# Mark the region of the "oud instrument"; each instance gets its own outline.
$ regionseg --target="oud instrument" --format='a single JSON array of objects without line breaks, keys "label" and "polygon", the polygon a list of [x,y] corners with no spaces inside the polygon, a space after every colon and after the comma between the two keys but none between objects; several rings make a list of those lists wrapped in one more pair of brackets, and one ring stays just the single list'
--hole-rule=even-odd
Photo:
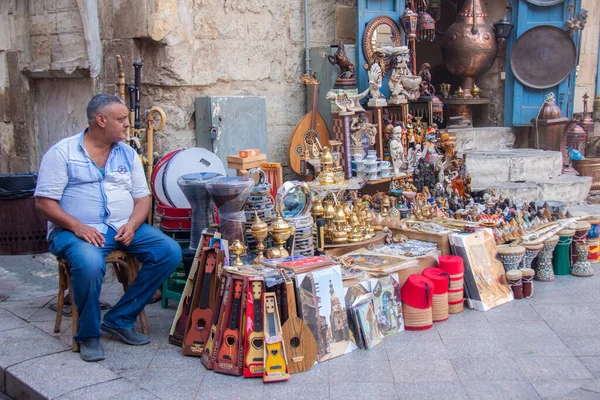
[{"label": "oud instrument", "polygon": [[318,112],[318,94],[320,82],[312,76],[305,75],[300,78],[305,84],[313,88],[311,110],[303,116],[296,126],[291,140],[289,149],[290,167],[295,172],[302,175],[309,175],[308,162],[312,159],[319,159],[321,146],[328,143],[330,139],[330,135],[326,124],[323,118]]},{"label": "oud instrument", "polygon": [[297,310],[294,285],[286,270],[281,269],[280,272],[284,280],[286,293],[288,318],[282,327],[282,334],[290,373],[293,374],[310,370],[314,364],[317,358],[317,345],[314,337],[307,324],[297,316]]},{"label": "oud instrument", "polygon": [[238,365],[239,335],[238,320],[241,301],[242,287],[243,281],[241,280],[235,280],[233,303],[230,320],[229,327],[223,331],[223,337],[218,356],[219,364],[223,363],[233,365]]}]

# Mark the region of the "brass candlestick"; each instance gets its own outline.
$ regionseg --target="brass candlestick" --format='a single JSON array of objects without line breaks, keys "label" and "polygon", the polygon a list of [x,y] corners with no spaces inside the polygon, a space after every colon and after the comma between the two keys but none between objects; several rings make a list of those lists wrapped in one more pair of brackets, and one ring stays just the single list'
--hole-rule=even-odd
[{"label": "brass candlestick", "polygon": [[291,235],[292,231],[290,225],[282,218],[281,214],[278,213],[277,219],[275,221],[272,225],[270,234],[274,239],[278,247],[272,247],[267,250],[266,255],[268,259],[275,258],[288,257],[289,255],[288,251],[284,248],[284,244]]},{"label": "brass candlestick", "polygon": [[239,240],[235,240],[235,241],[230,247],[230,252],[234,254],[236,257],[232,265],[235,266],[243,266],[244,264],[242,261],[240,256],[246,251],[245,246]]},{"label": "brass candlestick", "polygon": [[263,253],[265,248],[264,241],[267,237],[269,228],[267,224],[258,217],[257,211],[255,211],[255,218],[253,223],[251,226],[251,232],[252,236],[256,239],[258,243],[256,248],[257,250],[257,255],[253,262],[254,264],[258,264],[260,260],[266,259]]}]

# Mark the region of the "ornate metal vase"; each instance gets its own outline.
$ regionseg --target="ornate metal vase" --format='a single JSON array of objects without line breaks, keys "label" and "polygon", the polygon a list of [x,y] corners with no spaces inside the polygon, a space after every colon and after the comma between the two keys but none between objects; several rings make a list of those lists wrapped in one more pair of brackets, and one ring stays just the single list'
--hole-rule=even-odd
[{"label": "ornate metal vase", "polygon": [[465,91],[464,98],[472,98],[471,90],[475,82],[475,78],[487,71],[492,65],[496,57],[498,48],[496,42],[494,29],[492,24],[488,22],[488,16],[481,0],[467,0],[454,23],[448,29],[444,36],[442,47],[442,54],[449,71],[453,74],[462,78],[461,86]]}]

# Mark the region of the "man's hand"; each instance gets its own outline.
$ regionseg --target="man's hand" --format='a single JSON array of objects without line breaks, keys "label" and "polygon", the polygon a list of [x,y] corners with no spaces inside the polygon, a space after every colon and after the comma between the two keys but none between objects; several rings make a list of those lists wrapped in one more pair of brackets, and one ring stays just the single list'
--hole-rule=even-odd
[{"label": "man's hand", "polygon": [[115,236],[115,241],[122,242],[125,246],[129,246],[132,241],[134,237],[135,232],[137,228],[133,222],[129,221],[129,222],[121,226],[117,232]]},{"label": "man's hand", "polygon": [[104,247],[105,239],[103,235],[96,229],[92,227],[82,224],[78,224],[73,230],[73,232],[76,236],[97,247]]}]

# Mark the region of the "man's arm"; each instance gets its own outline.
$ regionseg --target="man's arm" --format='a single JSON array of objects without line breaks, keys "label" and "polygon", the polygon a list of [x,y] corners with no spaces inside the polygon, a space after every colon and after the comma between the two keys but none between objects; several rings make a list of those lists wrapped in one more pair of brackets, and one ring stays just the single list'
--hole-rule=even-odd
[{"label": "man's arm", "polygon": [[40,165],[35,193],[37,210],[42,213],[45,217],[56,225],[71,231],[78,237],[96,246],[102,246],[105,240],[103,235],[94,228],[85,225],[75,218],[64,211],[58,203],[62,197],[64,189],[68,183],[67,162],[67,158],[63,151],[55,147],[51,147],[43,157]]},{"label": "man's arm", "polygon": [[89,243],[93,244],[97,247],[103,247],[105,240],[104,236],[99,231],[92,227],[85,225],[77,219],[65,212],[60,206],[56,200],[44,197],[36,197],[36,208],[41,213],[49,220],[56,225],[71,231],[78,237]]}]

